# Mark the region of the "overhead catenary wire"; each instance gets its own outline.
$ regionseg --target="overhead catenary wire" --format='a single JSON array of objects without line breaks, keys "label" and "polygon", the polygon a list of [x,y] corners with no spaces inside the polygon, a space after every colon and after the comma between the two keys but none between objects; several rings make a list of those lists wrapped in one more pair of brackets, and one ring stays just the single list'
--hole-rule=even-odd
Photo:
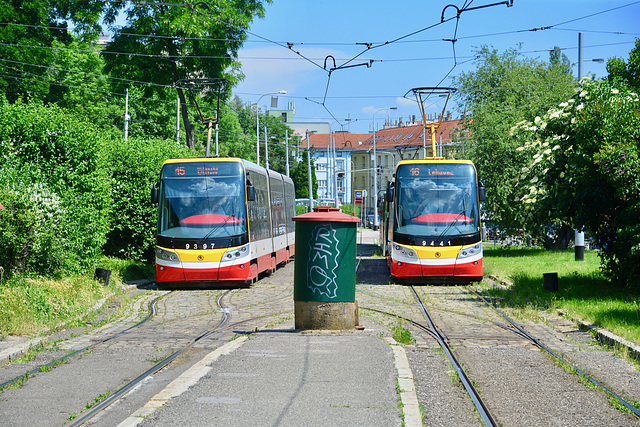
[{"label": "overhead catenary wire", "polygon": [[[333,71],[343,68],[356,58],[373,49],[397,43],[419,42],[419,40],[407,40],[414,36],[437,26],[438,22],[433,24],[405,34],[385,42],[381,42],[377,44],[372,43],[364,44],[368,47],[356,56],[342,61],[341,65],[334,67]],[[628,4],[572,19],[549,26],[540,28],[556,29],[556,27],[605,13],[625,7],[634,5],[640,3],[640,1],[636,1]],[[451,60],[451,57],[443,57],[441,58],[421,58],[389,59],[385,60],[375,59],[372,61],[379,62],[423,61],[436,60]],[[292,50],[291,47],[280,42],[261,36],[250,31],[246,31],[247,34],[259,38],[261,42],[276,44],[284,49]],[[448,78],[457,66],[457,59],[473,60],[473,57],[458,57],[454,44],[453,66],[445,76],[441,79],[440,84]],[[192,14],[197,13],[227,25],[237,25],[228,20],[219,19],[203,12],[192,9]],[[333,99],[338,99],[329,95],[330,76],[328,76],[322,105],[328,100]],[[143,35],[128,33],[119,33],[122,35],[142,37],[153,37],[180,38],[176,36],[150,35]],[[187,7],[189,4],[168,3],[158,2],[152,3],[147,1],[147,5],[153,5],[176,6]],[[185,37],[182,39],[197,39],[217,41],[240,41],[235,39],[190,38]],[[224,59],[229,59],[233,57],[229,56],[203,56],[199,58]],[[314,58],[308,58],[303,55],[298,55],[300,59],[309,61],[317,65],[321,68]],[[293,59],[291,58],[272,58],[240,57],[243,59]],[[461,10],[470,7],[474,0],[466,1]],[[452,40],[466,38],[457,36],[458,21],[456,23],[456,31]],[[145,54],[142,56],[167,58],[167,55],[153,55]],[[324,109],[334,118],[336,117],[329,109],[327,105],[323,105]],[[132,55],[131,53],[121,52],[114,52],[111,54],[126,55]],[[154,83],[148,82],[138,82],[134,84],[147,84],[154,85]],[[305,99],[315,102],[312,97],[306,96]],[[535,29],[528,29],[526,30],[518,30],[517,32],[531,31]],[[452,19],[459,19],[459,16],[449,18],[446,22]],[[246,28],[245,23],[238,24]],[[310,45],[313,43],[307,42],[302,44]],[[26,48],[32,48],[35,46],[23,46]],[[428,41],[438,41],[436,38]],[[62,28],[53,27],[59,30]],[[128,80],[123,79],[123,82]]]}]

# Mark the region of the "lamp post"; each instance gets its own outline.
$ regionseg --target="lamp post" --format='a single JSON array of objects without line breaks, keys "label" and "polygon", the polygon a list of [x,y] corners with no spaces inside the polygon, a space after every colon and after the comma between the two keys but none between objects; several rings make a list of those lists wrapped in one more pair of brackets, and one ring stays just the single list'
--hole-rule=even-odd
[{"label": "lamp post", "polygon": [[259,167],[259,150],[260,152],[259,145],[260,147],[259,138],[259,103],[262,97],[268,95],[287,94],[286,90],[281,90],[277,92],[269,92],[261,95],[256,103],[256,163]]},{"label": "lamp post", "polygon": [[[584,231],[580,231],[577,227],[575,230],[574,239],[575,252],[574,257],[575,261],[584,261],[584,252],[585,246],[584,235]],[[580,31],[578,34],[578,81],[580,82],[583,77],[583,62],[585,61],[583,58],[583,35]],[[588,60],[594,62],[603,63],[604,59],[600,58]]]},{"label": "lamp post", "polygon": [[382,108],[375,111],[373,115],[373,166],[374,172],[373,176],[374,182],[374,201],[373,205],[374,211],[374,230],[378,229],[378,214],[377,201],[378,197],[377,184],[377,168],[376,145],[376,134],[375,115],[379,112],[385,110],[397,110],[397,107],[389,107],[387,108]]}]

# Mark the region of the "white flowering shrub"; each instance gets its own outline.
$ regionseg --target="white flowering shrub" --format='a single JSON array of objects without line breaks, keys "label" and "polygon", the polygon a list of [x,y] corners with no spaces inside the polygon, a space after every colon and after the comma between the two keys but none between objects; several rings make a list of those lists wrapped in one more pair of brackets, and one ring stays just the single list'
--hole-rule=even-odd
[{"label": "white flowering shrub", "polygon": [[[84,270],[93,265],[101,253],[109,226],[111,202],[109,170],[102,141],[97,135],[97,129],[87,122],[54,106],[0,102],[0,144],[3,154],[0,158],[1,188],[9,201],[2,216],[3,240],[11,240],[4,235],[4,229],[14,227],[16,243],[12,261],[6,261],[9,251],[4,252],[5,262],[19,270],[24,269],[46,276],[55,275],[62,271],[76,272]],[[56,254],[55,259],[46,254],[46,247]]]},{"label": "white flowering shrub", "polygon": [[600,246],[604,269],[614,278],[640,287],[640,175],[640,100],[637,93],[613,87],[604,82],[585,80],[581,83],[574,96],[531,122],[519,122],[510,132],[519,145],[518,150],[530,160],[522,166],[513,183],[518,192],[513,202],[520,204],[528,224],[562,223],[575,227],[585,227]]},{"label": "white flowering shrub", "polygon": [[63,213],[60,199],[41,183],[31,184],[22,181],[19,176],[14,176],[10,171],[4,170],[0,184],[0,265],[9,273],[30,271],[39,273],[58,272],[63,264],[64,255],[60,238]]}]

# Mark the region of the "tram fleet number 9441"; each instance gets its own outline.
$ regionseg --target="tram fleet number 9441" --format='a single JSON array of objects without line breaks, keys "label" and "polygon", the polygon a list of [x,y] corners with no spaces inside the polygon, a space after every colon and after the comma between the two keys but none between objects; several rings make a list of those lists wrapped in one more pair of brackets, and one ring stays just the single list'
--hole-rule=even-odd
[{"label": "tram fleet number 9441", "polygon": [[239,158],[188,158],[167,160],[162,167],[159,181],[153,185],[151,201],[158,204],[158,216],[156,246],[156,281],[159,287],[185,285],[209,285],[224,281],[251,283],[261,273],[275,270],[276,266],[287,262],[295,253],[294,239],[295,193],[292,179]]},{"label": "tram fleet number 9441", "polygon": [[485,188],[478,180],[475,167],[471,161],[461,160],[424,159],[420,160],[401,161],[396,168],[394,182],[388,187],[382,210],[381,242],[393,278],[418,283],[444,284],[449,283],[469,283],[482,280],[483,271],[483,257],[479,203],[485,199]]}]

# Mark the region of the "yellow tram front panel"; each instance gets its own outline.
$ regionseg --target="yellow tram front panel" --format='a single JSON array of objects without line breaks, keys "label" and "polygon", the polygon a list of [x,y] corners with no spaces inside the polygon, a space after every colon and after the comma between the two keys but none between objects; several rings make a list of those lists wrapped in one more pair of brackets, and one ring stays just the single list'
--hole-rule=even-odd
[{"label": "yellow tram front panel", "polygon": [[207,249],[167,249],[156,246],[156,277],[159,282],[205,281],[231,280],[235,281],[246,280],[250,279],[250,264],[251,258],[250,243],[242,246],[231,248]]},{"label": "yellow tram front panel", "polygon": [[416,246],[393,243],[391,250],[391,277],[398,277],[443,276],[473,277],[482,276],[482,243],[462,246]]}]

